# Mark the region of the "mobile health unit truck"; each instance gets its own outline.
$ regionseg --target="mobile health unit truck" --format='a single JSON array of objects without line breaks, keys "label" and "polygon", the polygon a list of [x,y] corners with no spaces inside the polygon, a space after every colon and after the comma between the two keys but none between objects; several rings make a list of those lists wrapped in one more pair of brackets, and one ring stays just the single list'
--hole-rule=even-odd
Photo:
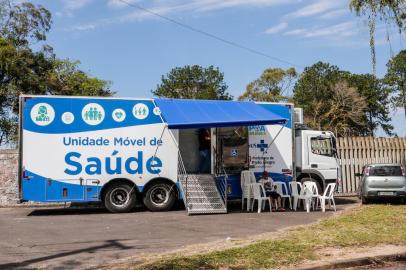
[{"label": "mobile health unit truck", "polygon": [[[295,175],[297,167],[294,163],[297,153],[293,119],[293,106],[288,104],[258,104],[251,102],[195,100],[79,97],[45,96],[20,96],[20,195],[22,200],[41,202],[88,202],[101,201],[110,212],[129,212],[138,200],[152,211],[171,210],[176,200],[183,199],[188,213],[227,213],[227,198],[241,198],[239,179],[240,170],[249,169],[257,173],[267,169],[276,180],[290,181]],[[328,154],[334,151],[332,134],[317,132],[311,136],[302,130],[300,137],[305,133],[307,138],[299,142],[301,149],[309,148],[313,152],[301,154],[300,164],[309,163],[309,170],[302,166],[297,176],[299,180],[303,172],[312,174],[314,179],[322,185],[337,178],[330,170],[324,170],[322,158],[334,158]],[[211,136],[210,173],[199,171],[199,141],[198,134],[200,129],[208,129]],[[310,155],[316,155],[319,159],[315,159]]]}]

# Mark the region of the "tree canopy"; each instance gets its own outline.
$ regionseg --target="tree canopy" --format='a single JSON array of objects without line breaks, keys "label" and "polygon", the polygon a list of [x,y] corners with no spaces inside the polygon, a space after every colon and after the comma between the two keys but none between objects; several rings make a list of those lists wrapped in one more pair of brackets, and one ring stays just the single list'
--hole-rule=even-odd
[{"label": "tree canopy", "polygon": [[229,100],[233,98],[227,91],[228,87],[224,80],[224,75],[219,69],[212,66],[205,68],[198,65],[191,66],[177,67],[169,72],[166,76],[162,76],[161,80],[161,84],[157,85],[156,89],[151,92],[158,97],[162,97],[186,99],[207,99],[214,100],[212,99]]},{"label": "tree canopy", "polygon": [[313,119],[310,119],[309,124],[312,126],[323,123],[324,127],[321,129],[333,131],[336,135],[343,136],[359,135],[359,128],[365,125],[365,116],[366,102],[364,97],[359,94],[356,88],[350,87],[347,81],[342,80],[332,85],[332,99],[325,101],[329,108],[325,113],[319,111],[319,114],[312,114],[317,117],[317,122],[312,122]]},{"label": "tree canopy", "polygon": [[386,84],[390,87],[394,94],[393,99],[395,107],[403,107],[405,110],[405,118],[406,116],[406,50],[402,50],[388,62],[387,67],[387,72],[385,76],[385,80]]},{"label": "tree canopy", "polygon": [[391,90],[382,82],[384,81],[375,77],[375,75],[369,74],[353,74],[349,72],[343,72],[343,76],[350,86],[356,88],[358,93],[365,99],[365,104],[364,111],[366,115],[367,127],[362,131],[363,135],[373,136],[376,130],[380,127],[387,135],[393,135],[393,127],[390,123],[391,120],[390,115],[390,98]]},{"label": "tree canopy", "polygon": [[297,73],[294,68],[290,68],[286,70],[279,68],[268,68],[263,72],[259,78],[248,84],[244,93],[238,98],[241,100],[264,101],[274,102],[285,101],[289,100],[289,96],[292,86],[294,82],[297,77]]},{"label": "tree canopy", "polygon": [[26,1],[16,5],[9,0],[0,0],[0,33],[2,37],[12,42],[16,47],[27,46],[32,42],[46,41],[46,34],[51,28],[52,23],[50,10],[49,11],[41,5],[35,5]]},{"label": "tree canopy", "polygon": [[382,81],[370,74],[362,74],[360,75],[341,70],[336,66],[321,62],[319,62],[309,67],[306,67],[304,71],[300,76],[293,90],[293,99],[296,106],[303,108],[305,116],[306,122],[310,127],[326,130],[333,130],[340,136],[358,136],[373,135],[375,130],[379,127],[383,129],[388,135],[392,135],[393,126],[390,125],[389,109],[390,97],[391,91],[385,87]]}]

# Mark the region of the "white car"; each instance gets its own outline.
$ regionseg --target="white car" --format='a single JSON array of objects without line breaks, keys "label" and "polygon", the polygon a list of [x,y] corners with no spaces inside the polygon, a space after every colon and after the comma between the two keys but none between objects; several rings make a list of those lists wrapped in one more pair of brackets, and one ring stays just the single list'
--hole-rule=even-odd
[{"label": "white car", "polygon": [[405,166],[398,164],[372,164],[364,166],[362,174],[356,174],[356,176],[361,176],[359,187],[359,197],[364,205],[372,199],[381,197],[394,198],[406,198],[406,181]]}]

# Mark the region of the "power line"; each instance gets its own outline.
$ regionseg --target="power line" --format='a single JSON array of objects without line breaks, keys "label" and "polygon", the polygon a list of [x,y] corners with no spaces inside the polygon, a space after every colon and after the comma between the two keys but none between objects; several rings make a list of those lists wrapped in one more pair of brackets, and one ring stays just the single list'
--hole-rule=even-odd
[{"label": "power line", "polygon": [[300,68],[304,68],[301,66],[287,61],[260,51],[234,42],[221,37],[199,29],[181,22],[166,16],[160,14],[149,9],[143,7],[137,4],[132,3],[125,0],[118,0],[121,2],[131,7],[133,7],[158,17],[194,32],[198,33],[229,45],[252,53],[261,56],[265,57],[269,59]]}]

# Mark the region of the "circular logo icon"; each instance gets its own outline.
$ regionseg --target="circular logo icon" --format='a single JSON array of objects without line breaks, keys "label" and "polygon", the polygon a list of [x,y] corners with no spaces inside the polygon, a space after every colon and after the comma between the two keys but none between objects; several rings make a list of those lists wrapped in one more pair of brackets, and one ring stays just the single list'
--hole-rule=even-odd
[{"label": "circular logo icon", "polygon": [[74,117],[73,113],[69,112],[64,112],[66,113],[63,113],[61,118],[63,123],[68,124],[69,124],[73,123],[74,119]]},{"label": "circular logo icon", "polygon": [[159,108],[160,107],[156,107],[153,109],[153,113],[158,116],[162,113],[161,112]]},{"label": "circular logo icon", "polygon": [[36,124],[40,126],[46,126],[53,122],[53,121],[55,117],[55,112],[52,106],[46,103],[38,103],[32,107],[30,114],[32,121]]},{"label": "circular logo icon", "polygon": [[105,116],[105,112],[102,106],[96,103],[88,103],[82,110],[82,118],[87,124],[92,125],[97,125],[101,123],[104,120]]},{"label": "circular logo icon", "polygon": [[133,108],[132,112],[133,112],[134,117],[141,120],[147,118],[149,114],[149,110],[148,106],[143,103],[137,103]]},{"label": "circular logo icon", "polygon": [[126,114],[124,110],[119,108],[114,110],[113,109],[112,116],[113,120],[117,122],[121,122],[125,120],[126,116]]}]

